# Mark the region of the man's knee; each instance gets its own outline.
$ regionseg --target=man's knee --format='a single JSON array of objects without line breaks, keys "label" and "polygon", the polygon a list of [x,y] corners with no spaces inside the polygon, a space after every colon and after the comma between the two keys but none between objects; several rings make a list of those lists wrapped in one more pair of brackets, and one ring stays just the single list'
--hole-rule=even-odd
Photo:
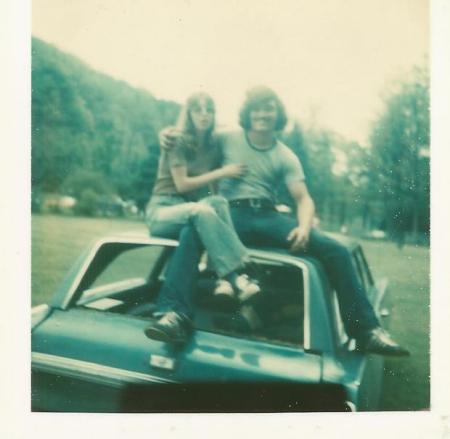
[{"label": "man's knee", "polygon": [[313,250],[314,253],[318,253],[318,256],[329,257],[346,258],[351,256],[349,251],[347,247],[335,239],[325,235],[316,230],[312,230],[310,237],[310,246]]},{"label": "man's knee", "polygon": [[352,258],[350,252],[346,246],[342,244],[338,241],[334,239],[328,239],[327,242],[327,248],[329,256],[343,260]]}]

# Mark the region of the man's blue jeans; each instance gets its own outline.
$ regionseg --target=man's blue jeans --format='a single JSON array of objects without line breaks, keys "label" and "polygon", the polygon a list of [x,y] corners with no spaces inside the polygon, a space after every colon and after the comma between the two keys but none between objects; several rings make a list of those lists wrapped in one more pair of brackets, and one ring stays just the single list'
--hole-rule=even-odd
[{"label": "man's blue jeans", "polygon": [[[370,303],[367,298],[366,292],[359,281],[348,249],[335,240],[324,235],[313,229],[311,232],[307,250],[302,253],[316,257],[323,265],[332,287],[336,290],[342,318],[347,334],[351,337],[355,337],[363,332],[379,326],[378,320]],[[286,239],[290,231],[298,225],[295,219],[287,215],[274,210],[245,207],[231,207],[230,211],[236,231],[244,244],[248,246],[270,246],[289,249],[291,243]]]}]

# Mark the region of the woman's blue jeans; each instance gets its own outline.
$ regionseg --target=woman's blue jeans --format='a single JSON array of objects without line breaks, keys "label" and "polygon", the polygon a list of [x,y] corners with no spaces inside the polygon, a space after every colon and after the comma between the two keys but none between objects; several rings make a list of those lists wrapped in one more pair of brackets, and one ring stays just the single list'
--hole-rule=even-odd
[{"label": "woman's blue jeans", "polygon": [[234,229],[230,215],[227,200],[220,196],[211,196],[204,198],[197,202],[186,202],[180,195],[157,195],[152,197],[146,211],[146,222],[150,230],[150,235],[174,239],[179,239],[180,243],[175,251],[166,273],[166,280],[159,296],[157,308],[159,312],[175,311],[191,317],[193,313],[192,301],[197,275],[197,268],[203,248],[208,252],[208,260],[219,277],[223,277],[232,272],[244,266],[249,259],[247,250],[239,239]]}]

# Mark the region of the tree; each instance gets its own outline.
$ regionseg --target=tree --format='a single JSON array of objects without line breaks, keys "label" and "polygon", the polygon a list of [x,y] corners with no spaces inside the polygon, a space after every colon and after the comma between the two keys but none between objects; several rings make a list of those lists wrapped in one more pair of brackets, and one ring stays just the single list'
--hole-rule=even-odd
[{"label": "tree", "polygon": [[387,230],[401,241],[406,233],[411,232],[416,239],[419,232],[428,233],[429,228],[429,97],[428,74],[426,70],[415,68],[408,80],[395,84],[395,88],[389,91],[384,100],[385,108],[383,113],[374,124],[370,138],[372,149],[371,183],[377,188],[377,199],[384,202],[384,214]]},{"label": "tree", "polygon": [[[76,58],[62,52],[34,37],[32,43],[32,187],[34,192],[43,191],[60,192],[66,190],[71,176],[79,178],[79,172],[84,171],[107,181],[107,185],[123,198],[139,200],[141,206],[150,195],[159,157],[157,134],[162,127],[174,123],[180,106],[174,102],[157,100],[147,91],[136,89],[123,82],[94,71]],[[91,204],[93,198],[89,192],[85,197]]]},{"label": "tree", "polygon": [[302,163],[309,189],[315,201],[317,213],[330,226],[339,226],[353,222],[355,216],[360,214],[361,207],[360,184],[360,175],[362,171],[362,166],[359,162],[362,156],[362,149],[357,143],[348,141],[330,130],[322,129],[315,125],[303,130],[299,122],[295,121],[290,129],[284,135],[283,140],[294,152],[298,156]]}]

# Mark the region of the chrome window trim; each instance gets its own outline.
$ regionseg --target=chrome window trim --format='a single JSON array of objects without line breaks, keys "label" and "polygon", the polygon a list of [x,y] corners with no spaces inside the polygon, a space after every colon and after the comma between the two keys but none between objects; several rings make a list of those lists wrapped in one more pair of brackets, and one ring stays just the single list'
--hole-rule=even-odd
[{"label": "chrome window trim", "polygon": [[143,238],[123,237],[119,237],[112,240],[109,238],[105,238],[98,241],[94,244],[85,259],[82,265],[72,281],[68,289],[65,297],[61,305],[64,310],[68,305],[72,297],[85,274],[99,250],[103,245],[108,244],[120,243],[125,244],[159,245],[163,246],[174,247],[178,246],[178,242],[173,240],[158,238]]},{"label": "chrome window trim", "polygon": [[148,384],[177,383],[175,381],[134,371],[127,370],[71,358],[48,354],[37,352],[32,352],[32,370],[35,371],[45,372],[83,380],[98,384],[104,384],[118,388],[122,387],[128,384]]},{"label": "chrome window trim", "polygon": [[331,290],[331,305],[333,309],[333,312],[335,320],[334,326],[335,326],[339,346],[342,346],[349,341],[349,338],[345,330],[345,329],[340,311],[338,299],[335,290]]},{"label": "chrome window trim", "polygon": [[[388,284],[387,279],[383,279],[383,287],[380,293],[378,294],[373,306],[373,307],[376,312],[379,311],[380,306],[387,292],[387,288]],[[377,290],[381,289],[380,288],[380,285],[376,285]]]},{"label": "chrome window trim", "polygon": [[266,256],[263,251],[251,250],[250,253],[255,259],[260,259],[266,261],[268,263],[279,262],[294,265],[302,270],[304,285],[304,326],[303,330],[304,334],[303,339],[303,349],[307,350],[311,348],[311,338],[310,315],[310,286],[309,271],[307,265],[303,262],[298,260],[291,256],[278,254],[275,253],[270,255],[270,257]]},{"label": "chrome window trim", "polygon": [[80,298],[76,303],[76,305],[83,305],[91,301],[110,296],[124,291],[129,290],[140,287],[145,286],[147,282],[144,278],[131,278],[102,285],[84,290]]}]

